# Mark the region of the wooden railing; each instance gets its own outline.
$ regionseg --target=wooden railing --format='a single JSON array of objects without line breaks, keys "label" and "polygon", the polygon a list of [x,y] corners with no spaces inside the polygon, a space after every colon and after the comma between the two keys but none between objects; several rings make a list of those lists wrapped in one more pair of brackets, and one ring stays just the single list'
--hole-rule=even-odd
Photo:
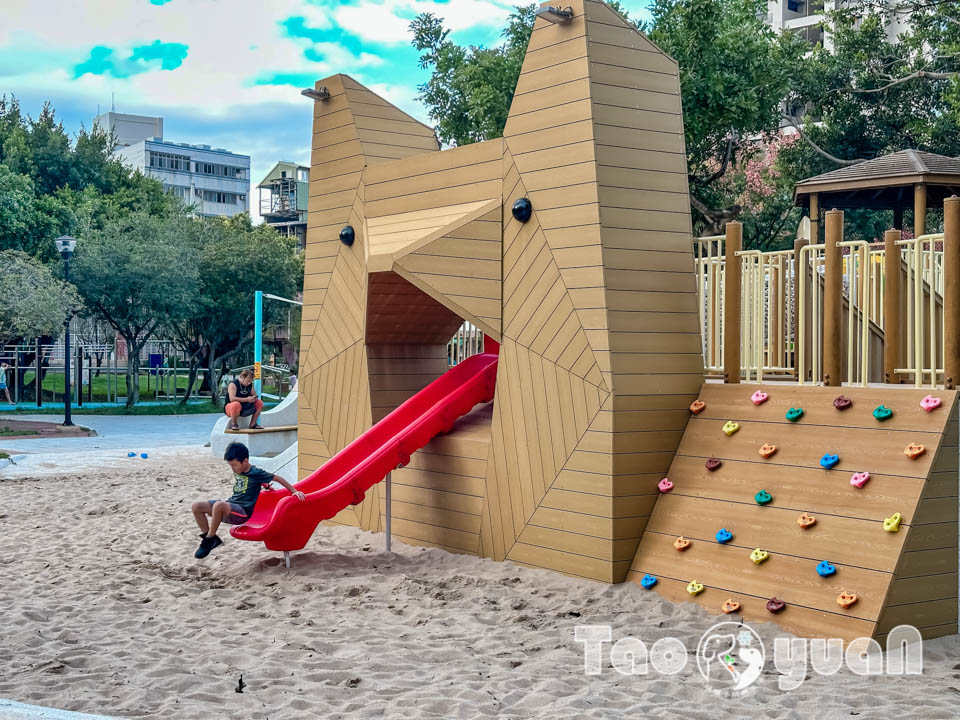
[{"label": "wooden railing", "polygon": [[899,231],[887,231],[883,244],[843,240],[843,212],[826,212],[824,243],[809,245],[801,237],[793,249],[766,253],[740,249],[741,229],[738,223],[728,223],[726,235],[694,239],[694,254],[705,370],[708,376],[731,382],[793,379],[802,384],[867,384],[873,382],[907,382],[919,386],[954,388],[960,377],[960,198],[945,201],[945,232],[902,240]]}]

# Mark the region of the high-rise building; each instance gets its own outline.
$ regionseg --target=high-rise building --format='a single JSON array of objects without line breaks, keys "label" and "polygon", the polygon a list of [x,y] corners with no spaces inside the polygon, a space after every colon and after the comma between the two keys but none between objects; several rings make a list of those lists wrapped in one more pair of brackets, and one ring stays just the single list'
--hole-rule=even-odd
[{"label": "high-rise building", "polygon": [[232,216],[249,210],[250,173],[250,157],[207,145],[169,142],[163,139],[163,118],[129,115],[110,112],[96,118],[95,123],[113,132],[117,143],[115,153],[128,166],[162,182],[165,189],[195,208],[196,214],[203,216]]},{"label": "high-rise building", "polygon": [[309,167],[282,161],[276,164],[259,185],[260,214],[263,218],[265,223],[275,228],[284,235],[296,237],[298,250],[305,247],[307,219],[309,176]]},{"label": "high-rise building", "polygon": [[[812,45],[822,42],[826,49],[832,50],[832,40],[829,34],[825,32],[821,24],[826,18],[826,13],[852,3],[841,0],[768,0],[768,10],[767,21],[777,32],[793,32],[802,36]],[[887,14],[891,21],[887,28],[887,35],[892,41],[909,27],[909,10],[901,0],[883,0]],[[879,6],[874,4],[873,11]]]}]

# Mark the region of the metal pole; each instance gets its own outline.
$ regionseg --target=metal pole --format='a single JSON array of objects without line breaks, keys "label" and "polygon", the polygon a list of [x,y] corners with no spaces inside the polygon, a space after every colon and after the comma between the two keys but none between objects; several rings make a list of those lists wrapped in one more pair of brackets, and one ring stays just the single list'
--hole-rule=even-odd
[{"label": "metal pole", "polygon": [[387,552],[391,552],[391,537],[392,493],[392,471],[387,473],[385,481],[386,483],[385,536],[385,548]]},{"label": "metal pole", "polygon": [[[65,382],[64,397],[64,426],[72,426],[71,411],[72,398],[71,394],[70,361],[70,313],[68,312],[65,322],[64,361],[64,378]],[[68,253],[64,253],[64,274],[65,282],[69,284],[69,265],[70,257]]]},{"label": "metal pole", "polygon": [[83,397],[82,379],[83,365],[83,357],[81,347],[78,347],[76,351],[77,356],[76,361],[76,376],[75,380],[76,388],[76,398],[78,407],[82,407]]},{"label": "metal pole", "polygon": [[255,325],[254,332],[254,361],[255,371],[254,389],[257,395],[261,395],[262,382],[260,378],[260,369],[262,362],[262,313],[263,295],[262,291],[255,291],[255,305],[254,309],[255,313],[254,321]]},{"label": "metal pole", "polygon": [[42,408],[41,365],[42,367],[41,348],[41,341],[39,337],[35,340],[35,366],[36,370],[35,375],[35,382],[36,404],[38,408]]},{"label": "metal pole", "polygon": [[901,238],[901,230],[891,229],[884,232],[884,277],[883,292],[884,314],[884,382],[894,384],[901,382],[899,376],[894,370],[899,366],[901,338],[900,334],[901,326],[901,280],[902,268],[900,247],[896,244]]}]

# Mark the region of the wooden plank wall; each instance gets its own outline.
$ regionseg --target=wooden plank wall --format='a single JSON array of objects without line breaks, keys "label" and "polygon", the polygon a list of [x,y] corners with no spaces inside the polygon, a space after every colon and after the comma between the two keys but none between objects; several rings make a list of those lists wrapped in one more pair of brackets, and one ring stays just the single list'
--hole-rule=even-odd
[{"label": "wooden plank wall", "polygon": [[[675,489],[660,496],[634,559],[629,578],[637,582],[647,572],[660,578],[655,590],[674,601],[695,601],[715,614],[728,596],[742,603],[741,617],[749,621],[774,621],[796,635],[850,638],[881,635],[901,621],[917,625],[926,636],[957,632],[957,405],[954,391],[937,391],[945,406],[929,414],[918,403],[929,390],[843,387],[842,393],[853,400],[853,407],[839,412],[831,403],[842,389],[783,385],[763,386],[770,399],[757,407],[749,399],[756,386],[705,384],[699,394],[707,408],[690,420],[668,475]],[[903,514],[902,529],[897,533],[884,532],[881,522],[895,512]],[[859,602],[846,611],[834,602],[842,590],[858,593]],[[917,460],[909,460],[902,451],[911,442],[923,443],[929,450]],[[787,609],[776,616],[765,610],[765,602],[773,595],[787,602]],[[870,471],[871,479],[862,490],[849,485],[852,472]],[[895,411],[891,419],[880,423],[871,414],[881,402]],[[821,579],[815,567],[823,559],[838,568],[835,576]],[[818,465],[825,453],[839,454],[840,463],[830,471]],[[768,561],[756,566],[748,556],[758,546],[770,552]],[[805,531],[796,522],[802,512],[814,514],[818,523]],[[695,578],[707,588],[693,599],[684,588]],[[753,496],[764,488],[774,497],[770,505],[758,506]],[[790,407],[802,407],[805,415],[795,424],[784,419]],[[735,535],[728,545],[716,543],[715,533],[723,527]],[[777,453],[765,461],[757,452],[764,443],[776,444]],[[673,548],[674,540],[682,535],[693,542],[684,553]],[[703,465],[708,457],[720,458],[723,466],[711,473]],[[727,421],[739,422],[740,430],[728,437],[721,429]]]}]

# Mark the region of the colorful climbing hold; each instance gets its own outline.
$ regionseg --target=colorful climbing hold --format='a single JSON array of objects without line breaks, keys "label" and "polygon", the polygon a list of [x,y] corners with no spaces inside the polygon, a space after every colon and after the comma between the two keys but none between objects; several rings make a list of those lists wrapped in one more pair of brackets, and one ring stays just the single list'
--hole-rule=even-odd
[{"label": "colorful climbing hold", "polygon": [[691,404],[689,408],[691,413],[698,414],[704,410],[706,406],[706,403],[700,400],[696,400]]},{"label": "colorful climbing hold", "polygon": [[136,457],[137,453],[132,451],[127,453],[127,457],[134,458],[132,457]]},{"label": "colorful climbing hold", "polygon": [[883,529],[888,532],[898,532],[902,518],[901,513],[897,512],[890,517],[883,520]]},{"label": "colorful climbing hold", "polygon": [[723,544],[730,542],[734,536],[725,528],[723,528],[717,532],[715,536],[717,542]]},{"label": "colorful climbing hold", "polygon": [[736,433],[740,428],[739,423],[732,421],[727,421],[722,428],[723,432],[729,437]]},{"label": "colorful climbing hold", "polygon": [[857,472],[852,475],[850,480],[850,484],[858,488],[863,488],[865,484],[869,481],[871,476],[869,472]]},{"label": "colorful climbing hold", "polygon": [[757,504],[761,505],[765,505],[772,502],[773,498],[764,488],[755,494],[754,498]]},{"label": "colorful climbing hold", "polygon": [[649,589],[658,583],[658,579],[654,576],[649,574],[645,574],[640,581],[640,585],[645,589]]},{"label": "colorful climbing hold", "polygon": [[881,404],[873,410],[873,416],[879,421],[883,421],[889,419],[893,414],[893,410]]},{"label": "colorful climbing hold", "polygon": [[840,411],[847,409],[853,405],[852,400],[841,394],[833,400],[833,404],[836,409]]},{"label": "colorful climbing hold", "polygon": [[760,548],[755,548],[750,554],[750,558],[753,562],[753,563],[758,565],[768,559],[769,555],[768,551],[763,550]]},{"label": "colorful climbing hold", "polygon": [[674,483],[667,478],[663,478],[658,484],[658,488],[661,493],[666,493],[671,491],[674,487]]},{"label": "colorful climbing hold", "polygon": [[831,469],[836,466],[839,462],[839,456],[835,454],[825,453],[820,460],[820,464],[823,468],[827,469]]},{"label": "colorful climbing hold", "polygon": [[148,458],[148,454],[144,452],[145,453],[141,453],[140,457],[143,459],[147,459]]},{"label": "colorful climbing hold", "polygon": [[773,456],[777,452],[777,448],[775,445],[766,443],[761,446],[759,450],[759,454],[762,458],[767,459]]},{"label": "colorful climbing hold", "polygon": [[691,545],[691,541],[683,536],[680,536],[675,539],[674,544],[675,549],[679,551],[684,551]]},{"label": "colorful climbing hold", "polygon": [[837,572],[835,566],[824,560],[819,563],[816,567],[817,574],[823,577],[828,577],[833,575]]},{"label": "colorful climbing hold", "polygon": [[690,595],[695,596],[704,590],[704,586],[700,583],[693,579],[687,586],[687,591]]},{"label": "colorful climbing hold", "polygon": [[843,591],[836,597],[836,602],[841,608],[846,609],[855,604],[858,600],[858,596],[854,593],[850,593]]},{"label": "colorful climbing hold", "polygon": [[724,614],[730,614],[738,611],[741,607],[739,602],[732,599],[733,598],[729,598],[722,603],[721,609]]},{"label": "colorful climbing hold", "polygon": [[792,422],[796,422],[803,416],[804,412],[802,408],[794,408],[792,407],[787,411],[785,416],[787,420]]},{"label": "colorful climbing hold", "polygon": [[766,605],[766,609],[770,612],[774,614],[781,612],[786,607],[786,603],[774,596],[767,601]]},{"label": "colorful climbing hold", "polygon": [[714,457],[709,457],[705,462],[705,468],[709,471],[713,472],[720,468],[723,462],[719,459]]},{"label": "colorful climbing hold", "polygon": [[769,397],[768,393],[764,392],[760,390],[756,390],[751,396],[751,402],[756,405],[760,405],[767,401]]},{"label": "colorful climbing hold", "polygon": [[925,446],[921,444],[911,443],[905,448],[904,453],[909,459],[914,460],[925,454]]},{"label": "colorful climbing hold", "polygon": [[927,395],[920,402],[920,406],[924,411],[929,412],[940,407],[942,403],[941,398]]},{"label": "colorful climbing hold", "polygon": [[816,517],[804,512],[798,517],[797,522],[801,528],[806,529],[816,524]]}]

